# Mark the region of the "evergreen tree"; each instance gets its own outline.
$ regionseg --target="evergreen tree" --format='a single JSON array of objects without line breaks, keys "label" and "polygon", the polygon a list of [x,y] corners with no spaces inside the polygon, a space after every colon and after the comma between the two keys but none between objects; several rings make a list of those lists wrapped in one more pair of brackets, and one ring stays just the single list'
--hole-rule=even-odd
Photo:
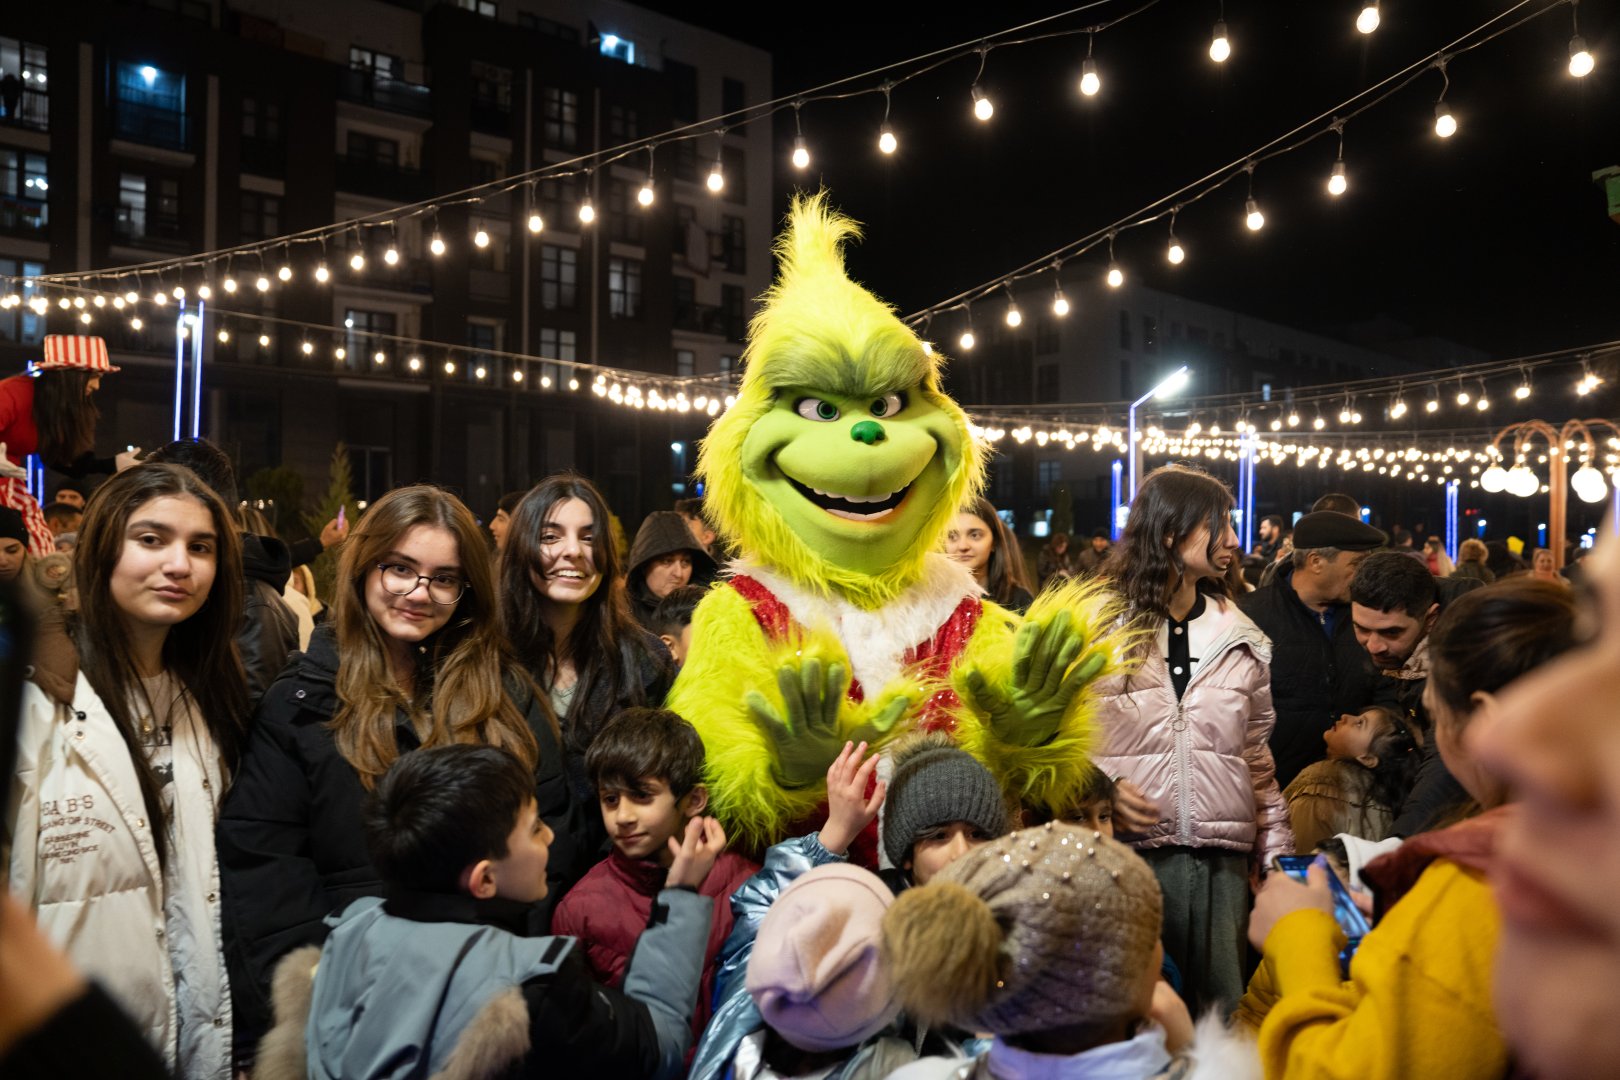
[{"label": "evergreen tree", "polygon": [[[346,445],[340,441],[335,446],[329,467],[329,484],[326,492],[314,510],[304,515],[304,520],[312,535],[319,536],[326,524],[336,518],[341,507],[351,528],[357,521],[360,512],[354,494],[351,462]],[[310,565],[318,590],[325,603],[330,603],[336,598],[333,589],[337,563],[337,548],[326,551]]]}]

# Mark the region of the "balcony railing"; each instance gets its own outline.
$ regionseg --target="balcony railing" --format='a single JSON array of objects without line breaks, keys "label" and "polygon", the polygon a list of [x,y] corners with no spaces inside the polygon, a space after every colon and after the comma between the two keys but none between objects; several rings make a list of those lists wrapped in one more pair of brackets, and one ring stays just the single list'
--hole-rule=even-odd
[{"label": "balcony railing", "polygon": [[127,101],[115,101],[114,106],[113,128],[115,137],[145,144],[179,150],[188,150],[188,134],[185,114],[181,111]]},{"label": "balcony railing", "polygon": [[744,337],[744,320],[728,313],[719,305],[677,302],[674,307],[674,325],[676,329],[722,336],[729,341],[742,341]]},{"label": "balcony railing", "polygon": [[118,241],[165,250],[187,251],[190,242],[185,233],[183,223],[178,214],[137,209],[127,206],[118,206],[114,212],[113,234]]},{"label": "balcony railing", "polygon": [[431,92],[429,87],[386,77],[380,77],[369,70],[358,68],[344,68],[339,71],[338,97],[344,100],[387,110],[417,116],[428,116],[431,112]]},{"label": "balcony railing", "polygon": [[48,225],[48,214],[47,203],[43,200],[13,197],[0,197],[0,232],[14,236],[31,237],[46,233]]},{"label": "balcony railing", "polygon": [[413,202],[426,198],[429,194],[427,179],[421,171],[374,158],[341,156],[336,161],[336,186],[343,191],[391,199],[397,202]]},{"label": "balcony railing", "polygon": [[49,96],[24,87],[17,102],[12,103],[0,98],[0,125],[9,125],[43,131],[48,130]]}]

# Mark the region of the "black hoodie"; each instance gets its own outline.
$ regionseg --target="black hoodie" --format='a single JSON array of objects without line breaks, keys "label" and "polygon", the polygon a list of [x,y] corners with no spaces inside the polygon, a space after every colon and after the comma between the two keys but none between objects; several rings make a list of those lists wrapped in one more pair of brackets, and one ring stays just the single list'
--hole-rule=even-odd
[{"label": "black hoodie", "polygon": [[285,665],[289,656],[299,645],[297,619],[281,598],[292,568],[288,547],[280,539],[243,533],[241,537],[245,590],[242,620],[235,637],[247,678],[251,704],[255,704]]},{"label": "black hoodie", "polygon": [[692,572],[689,584],[705,586],[713,581],[716,570],[715,562],[703,549],[691,532],[685,519],[676,511],[654,511],[644,519],[632,545],[628,560],[627,589],[633,613],[644,628],[651,630],[651,620],[660,598],[653,595],[646,585],[646,571],[649,564],[659,557],[681,551],[687,552],[692,560]]}]

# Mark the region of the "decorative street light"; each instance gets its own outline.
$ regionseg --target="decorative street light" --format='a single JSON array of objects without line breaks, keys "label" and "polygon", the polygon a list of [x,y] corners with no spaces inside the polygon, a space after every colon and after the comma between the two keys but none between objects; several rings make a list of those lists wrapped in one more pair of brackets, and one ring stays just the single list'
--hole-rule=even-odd
[{"label": "decorative street light", "polygon": [[1128,453],[1129,457],[1128,484],[1128,502],[1133,502],[1137,491],[1140,457],[1136,423],[1137,408],[1155,397],[1169,397],[1185,387],[1190,377],[1188,366],[1183,365],[1130,405],[1128,413]]},{"label": "decorative street light", "polygon": [[[1620,426],[1605,419],[1571,419],[1557,431],[1547,421],[1531,420],[1506,426],[1492,440],[1491,451],[1496,460],[1480,477],[1480,487],[1489,492],[1507,491],[1521,497],[1532,497],[1542,489],[1537,478],[1526,462],[1528,445],[1537,435],[1546,441],[1549,473],[1547,488],[1550,499],[1547,540],[1557,569],[1564,565],[1568,495],[1571,491],[1585,503],[1601,502],[1609,492],[1602,471],[1593,464],[1598,452],[1593,429],[1607,429],[1615,438],[1620,438]],[[1505,470],[1500,463],[1505,459],[1499,445],[1509,435],[1513,436],[1513,466]],[[1580,442],[1580,466],[1571,477],[1569,471],[1571,453],[1578,438]]]}]

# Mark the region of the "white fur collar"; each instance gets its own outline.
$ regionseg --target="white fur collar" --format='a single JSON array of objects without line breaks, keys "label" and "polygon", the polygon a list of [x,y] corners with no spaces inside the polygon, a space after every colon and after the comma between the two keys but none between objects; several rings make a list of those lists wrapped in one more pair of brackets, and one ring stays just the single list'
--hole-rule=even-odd
[{"label": "white fur collar", "polygon": [[759,581],[783,603],[797,622],[810,629],[827,629],[838,637],[849,656],[853,675],[871,695],[902,673],[902,657],[909,648],[931,640],[963,599],[981,595],[978,585],[966,568],[942,554],[932,553],[925,559],[920,579],[894,600],[873,612],[865,610],[840,597],[825,597],[804,589],[775,571],[742,558],[727,568],[730,574],[744,574]]}]

